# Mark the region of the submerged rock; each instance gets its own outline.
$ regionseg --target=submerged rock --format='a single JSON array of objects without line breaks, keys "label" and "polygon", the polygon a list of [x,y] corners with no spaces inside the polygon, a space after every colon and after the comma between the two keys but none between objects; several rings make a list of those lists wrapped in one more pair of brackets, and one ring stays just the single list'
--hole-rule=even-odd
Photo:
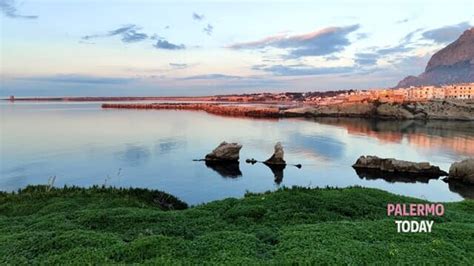
[{"label": "submerged rock", "polygon": [[470,158],[459,162],[454,162],[451,166],[449,170],[449,175],[448,180],[458,180],[463,182],[468,183],[474,184],[474,158]]},{"label": "submerged rock", "polygon": [[210,153],[205,156],[205,160],[208,161],[232,162],[236,162],[239,161],[239,154],[240,150],[243,146],[237,143],[228,143],[224,141],[216,148]]},{"label": "submerged rock", "polygon": [[428,176],[434,176],[438,177],[447,175],[448,174],[437,166],[433,166],[426,162],[422,162],[418,163],[390,158],[380,158],[376,156],[360,156],[356,162],[353,166],[353,168],[358,169],[369,169],[378,170],[384,172],[397,173],[418,174],[422,174]]},{"label": "submerged rock", "polygon": [[263,163],[268,164],[281,164],[285,165],[286,163],[284,159],[284,153],[283,148],[280,142],[277,142],[275,146],[274,147],[274,152],[272,156],[267,160]]}]

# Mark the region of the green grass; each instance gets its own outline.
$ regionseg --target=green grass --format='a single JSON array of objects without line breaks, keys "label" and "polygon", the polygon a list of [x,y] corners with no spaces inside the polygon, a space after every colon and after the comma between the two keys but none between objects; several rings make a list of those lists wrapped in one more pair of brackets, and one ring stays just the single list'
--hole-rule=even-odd
[{"label": "green grass", "polygon": [[293,188],[258,194],[248,194],[242,199],[226,199],[188,208],[186,204],[174,197],[161,192],[141,189],[121,189],[94,187],[86,189],[78,188],[48,189],[44,186],[32,186],[15,193],[0,193],[0,264],[49,264],[122,263],[173,264],[286,264],[295,262],[325,264],[442,264],[446,265],[461,264],[471,265],[474,260],[474,200],[445,204],[445,216],[436,218],[432,233],[397,233],[394,218],[386,216],[386,204],[398,202],[424,202],[416,199],[394,195],[380,190],[356,187],[343,189],[317,189]]}]

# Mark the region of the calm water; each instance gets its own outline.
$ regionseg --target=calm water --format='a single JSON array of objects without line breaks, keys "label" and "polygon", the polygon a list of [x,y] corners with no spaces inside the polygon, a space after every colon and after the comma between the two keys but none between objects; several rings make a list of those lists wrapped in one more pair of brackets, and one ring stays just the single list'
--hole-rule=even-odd
[{"label": "calm water", "polygon": [[[316,187],[335,186],[342,187],[358,185],[383,189],[392,192],[437,201],[455,201],[474,196],[474,187],[457,184],[449,185],[437,179],[411,181],[401,178],[373,176],[362,174],[360,178],[351,166],[360,155],[368,154],[417,161],[428,161],[447,171],[452,162],[474,155],[474,124],[469,122],[380,122],[358,119],[320,119],[316,120],[294,119],[268,120],[222,117],[194,111],[142,110],[102,110],[99,103],[0,103],[1,112],[0,159],[0,190],[9,191],[24,187],[29,184],[47,184],[49,176],[57,176],[55,185],[60,186],[64,184],[86,186],[100,184],[128,187],[144,187],[162,190],[175,195],[192,205],[228,197],[242,197],[246,191],[259,192],[295,185]],[[224,140],[243,144],[240,166],[229,169],[207,167],[204,162],[192,162],[193,159],[201,158]],[[274,145],[278,140],[284,144],[287,163],[302,163],[302,169],[288,166],[282,171],[274,171],[262,164],[250,165],[245,163],[246,158],[266,159],[272,154]]]}]

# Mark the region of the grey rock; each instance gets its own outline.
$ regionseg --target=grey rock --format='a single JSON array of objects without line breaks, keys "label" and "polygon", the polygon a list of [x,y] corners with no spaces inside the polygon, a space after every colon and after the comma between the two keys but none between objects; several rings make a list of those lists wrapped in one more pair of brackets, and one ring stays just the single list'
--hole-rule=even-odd
[{"label": "grey rock", "polygon": [[211,161],[234,162],[239,161],[239,154],[240,150],[243,146],[237,143],[228,143],[224,141],[210,153],[205,156],[205,160],[207,161]]},{"label": "grey rock", "polygon": [[376,156],[360,156],[356,162],[353,166],[356,169],[371,169],[378,170],[383,172],[398,173],[417,174],[421,174],[431,176],[445,176],[448,174],[439,168],[440,167],[430,165],[430,163],[426,162],[420,162],[420,163],[401,160],[390,158],[380,158]]},{"label": "grey rock", "polygon": [[449,170],[449,175],[448,180],[458,180],[463,182],[468,183],[474,184],[474,158],[470,158],[459,162],[456,162],[452,164]]},{"label": "grey rock", "polygon": [[284,159],[284,153],[283,148],[280,142],[277,142],[275,146],[274,147],[274,152],[272,156],[264,162],[267,164],[286,164],[285,160]]}]

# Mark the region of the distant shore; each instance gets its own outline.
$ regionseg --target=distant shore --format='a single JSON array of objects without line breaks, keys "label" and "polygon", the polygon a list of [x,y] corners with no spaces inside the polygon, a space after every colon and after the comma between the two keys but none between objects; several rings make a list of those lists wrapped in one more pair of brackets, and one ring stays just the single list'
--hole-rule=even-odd
[{"label": "distant shore", "polygon": [[142,97],[134,96],[106,96],[102,97],[19,97],[21,98],[14,97],[13,99],[7,98],[1,100],[8,101],[53,101],[76,102],[95,102],[118,101],[207,101],[211,100],[212,96],[205,96],[201,97],[197,96],[171,97],[164,97],[146,96]]},{"label": "distant shore", "polygon": [[204,111],[213,114],[228,116],[241,116],[261,118],[309,117],[344,117],[367,118],[406,120],[414,119],[419,120],[449,120],[474,121],[474,105],[455,101],[427,101],[425,102],[389,103],[370,102],[364,103],[350,103],[327,105],[296,105],[276,106],[269,104],[268,106],[254,105],[234,105],[214,103],[128,103],[111,104],[107,103],[102,104],[102,108],[107,109],[164,109],[187,110],[195,110]]},{"label": "distant shore", "polygon": [[[214,96],[153,97],[35,97],[2,99],[13,102],[20,101],[45,102],[49,101],[58,102],[112,102],[102,104],[102,108],[107,109],[160,109],[193,110],[205,111],[212,114],[228,116],[239,116],[261,118],[310,117],[346,117],[408,120],[412,119],[419,120],[447,120],[474,121],[474,100],[440,100],[393,102],[368,101],[358,102],[347,102],[335,104],[317,104],[305,102],[301,93],[284,93],[290,98],[280,98],[281,94],[263,94],[222,95]],[[142,101],[154,101],[154,103],[147,103]]]},{"label": "distant shore", "polygon": [[149,104],[141,103],[123,103],[116,104],[106,103],[102,104],[102,108],[107,109],[160,109],[183,110],[201,110],[213,114],[228,116],[259,117],[257,118],[277,118],[281,117],[280,109],[278,107],[268,106],[269,107],[263,106],[249,105],[245,106],[233,105],[226,105],[215,103],[153,103]]}]

